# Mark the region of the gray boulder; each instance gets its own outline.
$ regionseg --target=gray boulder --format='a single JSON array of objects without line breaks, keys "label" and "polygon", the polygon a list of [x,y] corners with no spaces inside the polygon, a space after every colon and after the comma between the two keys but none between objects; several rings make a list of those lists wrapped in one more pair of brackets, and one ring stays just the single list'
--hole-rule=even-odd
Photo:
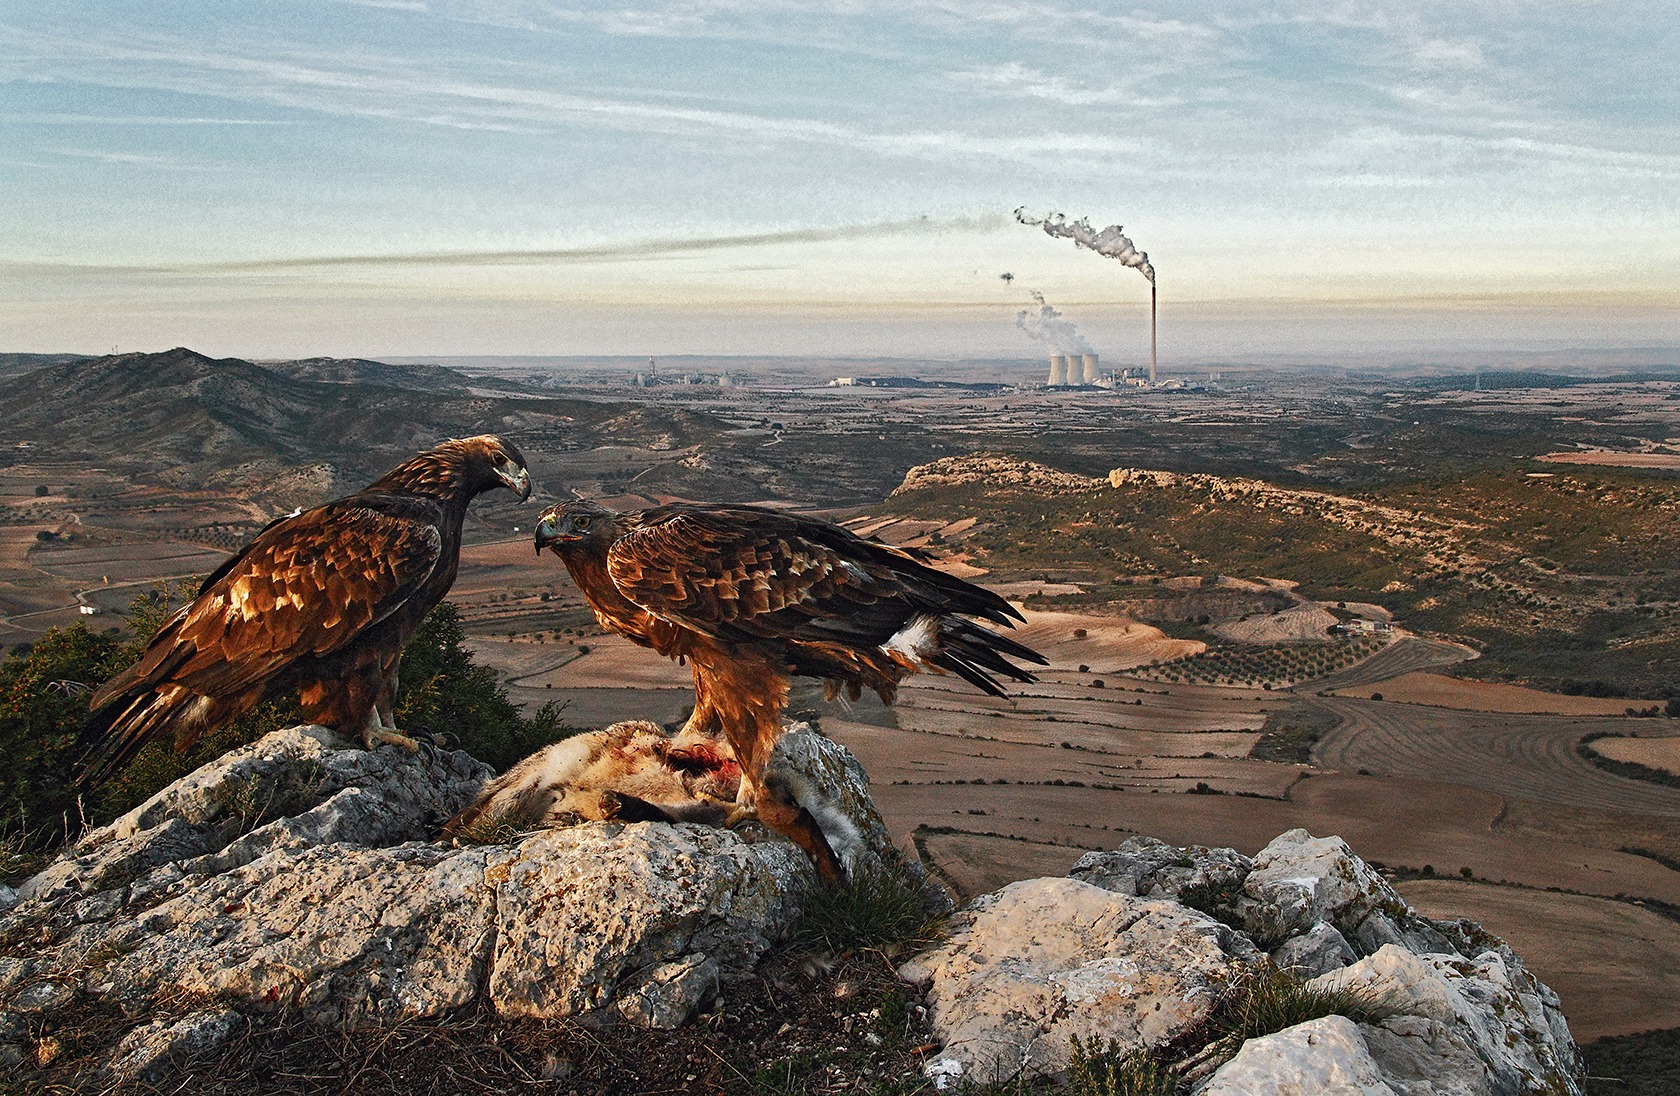
[{"label": "gray boulder", "polygon": [[1306,1096],[1396,1096],[1395,1090],[1385,1081],[1356,1024],[1345,1017],[1333,1015],[1289,1028],[1275,1034],[1247,1040],[1232,1059],[1220,1067],[1203,1087],[1197,1089],[1197,1096],[1258,1096],[1262,1094],[1296,1094]]},{"label": "gray boulder", "polygon": [[157,1081],[173,1059],[207,1053],[220,1047],[245,1027],[245,1019],[234,1009],[218,1009],[192,1013],[172,1023],[159,1019],[134,1029],[118,1043],[109,1069],[121,1080]]},{"label": "gray boulder", "polygon": [[63,857],[19,888],[20,900],[50,901],[75,893],[116,892],[131,884],[158,889],[154,873],[163,868],[161,887],[177,889],[187,877],[213,875],[250,862],[269,852],[332,843],[374,847],[430,838],[439,823],[467,802],[493,771],[462,752],[350,749],[329,728],[298,726],[276,731],[248,746],[232,751],[182,778],[109,825],[89,832]]},{"label": "gray boulder", "polygon": [[1290,938],[1271,952],[1271,960],[1283,972],[1304,980],[1340,969],[1356,961],[1358,955],[1338,930],[1327,922],[1321,921],[1316,923],[1304,934]]},{"label": "gray boulder", "polygon": [[[79,844],[20,889],[17,905],[0,914],[0,938],[30,944],[0,959],[0,1004],[11,1016],[54,1009],[85,996],[145,1015],[148,1001],[187,995],[246,1012],[282,1009],[318,1022],[350,1028],[385,1026],[483,1001],[504,1013],[553,1017],[603,1011],[648,1027],[676,1026],[751,970],[789,925],[815,875],[803,852],[755,826],[736,831],[691,824],[606,821],[513,836],[497,844],[459,846],[431,840],[439,825],[471,802],[492,772],[461,752],[350,749],[323,727],[295,727],[275,732],[192,773]],[[846,751],[807,729],[794,728],[773,762],[810,791],[809,805],[852,865],[897,855],[867,794],[867,777]],[[218,1010],[140,1024],[114,1048],[109,1067],[137,1078],[173,1056],[205,1048],[226,1017]]]},{"label": "gray boulder", "polygon": [[1370,1050],[1392,1087],[1403,1096],[1481,1096],[1531,1096],[1580,1094],[1580,1061],[1554,994],[1506,953],[1491,949],[1473,959],[1435,954],[1416,955],[1395,943],[1350,967],[1315,978],[1310,985],[1326,989],[1351,989],[1378,1003],[1389,1018],[1361,1027]]},{"label": "gray boulder", "polygon": [[955,916],[950,939],[901,966],[900,975],[927,991],[934,1029],[945,1044],[926,1069],[938,1087],[1007,1080],[1019,1074],[1058,1074],[1068,1067],[1074,1037],[1102,1046],[1111,1040],[1124,1049],[1165,1044],[1206,1016],[1220,985],[1259,957],[1225,925],[1171,901],[1138,899],[1071,879],[1039,879],[1014,883],[972,902]]},{"label": "gray boulder", "polygon": [[1118,893],[1142,897],[1178,899],[1186,893],[1213,898],[1228,894],[1234,897],[1252,870],[1251,859],[1231,849],[1200,846],[1176,847],[1152,837],[1141,836],[1128,838],[1117,850],[1086,853],[1073,866],[1068,876]]},{"label": "gray boulder", "polygon": [[691,824],[599,823],[538,833],[499,857],[488,873],[494,888],[493,958],[485,994],[499,1011],[514,1015],[563,1016],[607,1008],[624,996],[659,1004],[632,1006],[625,1015],[657,1017],[659,1026],[674,1026],[689,1019],[687,1012],[672,1018],[670,1001],[682,997],[697,1005],[701,997],[691,990],[659,991],[678,977],[669,964],[688,963],[697,955],[711,961],[710,982],[744,977],[789,924],[814,874],[803,852],[782,841],[749,844],[731,832]]},{"label": "gray boulder", "polygon": [[1283,936],[1293,936],[1308,932],[1317,922],[1328,922],[1347,936],[1373,912],[1410,913],[1405,900],[1338,837],[1315,838],[1302,828],[1280,834],[1254,857],[1253,868],[1244,881],[1243,891],[1259,907],[1252,916]]}]

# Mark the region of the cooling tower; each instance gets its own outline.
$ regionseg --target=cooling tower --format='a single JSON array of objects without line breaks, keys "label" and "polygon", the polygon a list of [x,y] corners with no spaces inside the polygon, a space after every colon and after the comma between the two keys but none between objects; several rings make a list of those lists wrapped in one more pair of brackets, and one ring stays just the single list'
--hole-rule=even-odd
[{"label": "cooling tower", "polygon": [[1050,358],[1050,367],[1047,382],[1048,386],[1065,386],[1068,382],[1068,357],[1061,354],[1053,354]]},{"label": "cooling tower", "polygon": [[1097,373],[1098,355],[1087,353],[1082,356],[1082,383],[1087,386],[1095,385],[1097,379]]}]

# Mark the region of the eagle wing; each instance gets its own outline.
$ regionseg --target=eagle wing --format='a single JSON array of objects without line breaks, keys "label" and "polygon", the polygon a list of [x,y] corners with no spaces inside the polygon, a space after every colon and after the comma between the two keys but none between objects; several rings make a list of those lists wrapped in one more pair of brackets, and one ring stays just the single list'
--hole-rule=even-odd
[{"label": "eagle wing", "polygon": [[613,545],[607,556],[608,577],[625,597],[661,617],[709,636],[728,639],[767,638],[804,641],[880,644],[903,623],[906,611],[948,612],[937,597],[929,597],[927,575],[942,575],[898,550],[859,538],[837,527],[771,511],[747,507],[699,507],[675,505],[644,512],[633,528]]},{"label": "eagle wing", "polygon": [[270,525],[244,550],[207,579],[195,600],[171,617],[133,668],[104,685],[91,701],[94,708],[131,689],[171,682],[209,696],[231,695],[261,683],[301,657],[331,654],[400,607],[423,586],[442,554],[441,508],[429,500],[382,495],[352,497]]}]

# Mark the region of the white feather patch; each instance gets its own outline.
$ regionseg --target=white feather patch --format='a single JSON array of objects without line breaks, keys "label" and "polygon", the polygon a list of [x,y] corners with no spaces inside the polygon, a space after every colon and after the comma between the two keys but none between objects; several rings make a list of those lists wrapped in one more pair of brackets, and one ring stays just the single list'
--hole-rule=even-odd
[{"label": "white feather patch", "polygon": [[883,651],[899,654],[919,665],[926,665],[926,658],[938,651],[938,618],[930,614],[918,614],[880,647]]}]

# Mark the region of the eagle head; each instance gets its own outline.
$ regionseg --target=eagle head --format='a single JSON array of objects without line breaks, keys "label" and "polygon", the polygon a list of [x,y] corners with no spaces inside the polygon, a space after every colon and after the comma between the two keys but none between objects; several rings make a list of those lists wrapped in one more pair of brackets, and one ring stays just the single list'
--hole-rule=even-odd
[{"label": "eagle head", "polygon": [[538,554],[546,547],[558,554],[571,547],[610,546],[616,535],[616,520],[620,515],[594,502],[579,499],[548,508],[540,517],[535,530],[535,547]]},{"label": "eagle head", "polygon": [[479,492],[502,488],[510,489],[523,500],[529,499],[532,488],[529,474],[521,453],[512,443],[496,435],[486,434],[451,443],[461,446],[470,472]]}]

